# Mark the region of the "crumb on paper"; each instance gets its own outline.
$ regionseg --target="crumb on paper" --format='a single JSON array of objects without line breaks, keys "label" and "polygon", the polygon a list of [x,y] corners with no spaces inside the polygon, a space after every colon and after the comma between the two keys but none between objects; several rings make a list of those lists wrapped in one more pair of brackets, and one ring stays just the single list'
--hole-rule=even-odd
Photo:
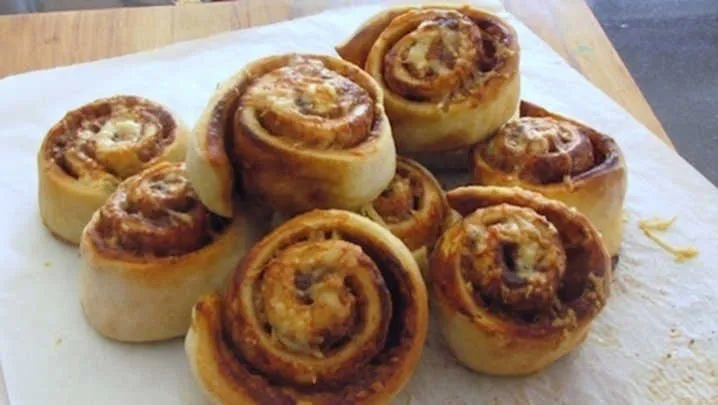
[{"label": "crumb on paper", "polygon": [[55,342],[55,346],[60,346],[58,345],[62,344],[63,340],[62,338],[57,338]]},{"label": "crumb on paper", "polygon": [[664,231],[669,229],[676,221],[678,217],[674,217],[666,219],[654,218],[650,219],[638,220],[640,229],[647,228],[653,230],[657,230]]},{"label": "crumb on paper", "polygon": [[46,261],[43,263],[44,267],[47,267],[45,268],[50,267],[51,267],[52,264],[51,261]]},{"label": "crumb on paper", "polygon": [[638,221],[638,227],[642,230],[644,234],[665,250],[673,255],[676,261],[685,261],[695,256],[699,253],[698,249],[692,246],[676,246],[671,244],[660,237],[654,232],[659,231],[665,231],[669,229],[677,219],[677,217],[672,217],[674,218],[664,219],[656,218]]},{"label": "crumb on paper", "polygon": [[[697,340],[697,338],[684,335],[677,339],[671,339],[660,355],[660,361],[653,363],[650,379],[646,387],[652,403],[701,404],[718,404],[718,402],[709,400],[709,398],[716,398],[714,387],[718,387],[718,379],[716,373],[718,366],[712,356],[707,356],[696,350],[694,346],[689,346],[689,351],[684,348]],[[679,328],[672,328],[671,331],[679,331]]]},{"label": "crumb on paper", "polygon": [[689,344],[689,345],[693,346],[691,345],[695,344],[695,339],[690,339]]}]

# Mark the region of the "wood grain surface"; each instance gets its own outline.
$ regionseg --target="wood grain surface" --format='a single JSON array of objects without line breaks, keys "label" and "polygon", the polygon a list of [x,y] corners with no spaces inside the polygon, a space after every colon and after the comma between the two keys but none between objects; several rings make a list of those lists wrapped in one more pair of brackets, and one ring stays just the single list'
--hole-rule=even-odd
[{"label": "wood grain surface", "polygon": [[[268,24],[307,15],[331,8],[368,2],[359,0],[240,0],[232,2],[167,6],[0,16],[0,77],[23,72],[96,60],[150,49],[180,41],[204,37],[235,29]],[[575,68],[627,110],[667,144],[671,143],[659,121],[584,0],[502,0],[506,8],[520,19],[543,39]]]}]

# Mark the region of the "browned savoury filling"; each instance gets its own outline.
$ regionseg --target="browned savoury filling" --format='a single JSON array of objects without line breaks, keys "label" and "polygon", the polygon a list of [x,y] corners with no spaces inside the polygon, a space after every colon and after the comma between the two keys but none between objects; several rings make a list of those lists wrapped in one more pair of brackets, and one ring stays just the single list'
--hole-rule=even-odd
[{"label": "browned savoury filling", "polygon": [[514,173],[522,180],[537,184],[546,184],[575,179],[600,167],[606,162],[608,150],[602,137],[593,136],[585,129],[571,122],[551,117],[523,117],[510,121],[502,126],[494,137],[478,150],[485,162],[500,170],[509,173]]},{"label": "browned savoury filling", "polygon": [[414,251],[424,248],[431,250],[442,231],[448,208],[441,187],[429,172],[424,169],[417,163],[400,157],[397,161],[396,172],[394,178],[380,196],[375,199],[369,207],[365,207],[360,210],[364,215],[386,227],[410,249]]},{"label": "browned savoury filling", "polygon": [[464,255],[461,259],[464,278],[474,286],[477,295],[483,303],[499,303],[518,312],[539,312],[554,305],[560,284],[566,265],[566,256],[557,230],[546,219],[529,209],[506,205],[500,205],[475,211],[462,222],[466,233],[464,242],[466,246]]},{"label": "browned savoury filling", "polygon": [[120,96],[98,101],[68,113],[60,124],[53,129],[47,151],[49,157],[69,175],[77,179],[96,179],[100,177],[115,177],[117,182],[140,171],[143,165],[162,154],[166,147],[173,142],[176,123],[170,113],[159,106],[136,97],[126,96]]},{"label": "browned savoury filling", "polygon": [[321,60],[297,56],[284,66],[260,76],[250,83],[240,100],[235,117],[236,123],[247,131],[253,132],[256,122],[270,135],[278,138],[293,146],[314,149],[348,149],[363,143],[372,132],[375,119],[374,101],[368,91],[350,78],[326,66]]},{"label": "browned savoury filling", "polygon": [[398,163],[395,175],[387,187],[380,196],[375,199],[373,203],[374,208],[384,221],[390,224],[397,223],[408,220],[412,217],[412,213],[421,209],[421,201],[424,191],[422,182],[414,176],[405,166]]},{"label": "browned savoury filling", "polygon": [[200,202],[187,177],[183,164],[165,164],[151,168],[141,175],[133,177],[121,185],[99,212],[99,220],[96,228],[100,245],[107,249],[139,256],[164,257],[182,255],[199,249],[211,243],[227,226],[228,221],[213,214]]},{"label": "browned savoury filling", "polygon": [[[370,240],[330,230],[315,230],[296,233],[281,243],[273,257],[263,268],[253,287],[253,301],[262,329],[259,333],[272,337],[271,345],[300,362],[322,361],[331,364],[352,338],[356,340],[369,321],[364,316],[370,293],[365,291],[367,284],[354,277],[365,278],[367,273],[376,272],[376,279],[369,284],[379,293],[382,318],[374,336],[356,352],[351,360],[334,368],[329,367],[312,380],[275,366],[282,363],[281,358],[262,348],[258,349],[246,344],[248,315],[238,299],[240,286],[247,281],[238,272],[223,302],[223,351],[225,370],[259,401],[270,398],[277,403],[292,403],[302,395],[312,395],[315,403],[355,402],[382,389],[382,383],[397,371],[394,366],[408,349],[417,325],[408,282],[402,278],[407,277],[389,253],[385,252]],[[269,309],[267,305],[292,302],[297,310],[292,317],[295,322],[284,323],[270,320],[277,315],[277,308]],[[314,328],[300,328],[303,311],[318,311],[311,317]],[[296,337],[308,332],[311,346],[298,345]],[[323,298],[334,302],[330,310],[321,306]],[[320,325],[331,326],[324,330]],[[354,268],[363,270],[354,273]]]},{"label": "browned savoury filling", "polygon": [[[468,288],[476,307],[488,309],[493,315],[514,325],[518,334],[539,335],[573,325],[600,310],[606,297],[605,273],[609,260],[598,244],[597,236],[590,233],[586,224],[554,203],[533,203],[522,192],[510,197],[488,194],[467,198],[449,193],[451,207],[466,217],[445,233],[441,240],[435,265],[446,266],[444,271],[434,272],[433,282],[443,295],[451,300],[458,310],[472,317],[473,311],[462,300],[459,290]],[[462,282],[457,282],[453,274],[459,271]]]},{"label": "browned savoury filling", "polygon": [[507,49],[511,40],[509,32],[495,21],[488,19],[479,19],[473,20],[468,16],[453,10],[428,9],[416,12],[409,22],[413,28],[394,43],[384,57],[384,80],[389,89],[409,100],[427,102],[444,102],[466,98],[479,88],[503,63],[508,54]]}]

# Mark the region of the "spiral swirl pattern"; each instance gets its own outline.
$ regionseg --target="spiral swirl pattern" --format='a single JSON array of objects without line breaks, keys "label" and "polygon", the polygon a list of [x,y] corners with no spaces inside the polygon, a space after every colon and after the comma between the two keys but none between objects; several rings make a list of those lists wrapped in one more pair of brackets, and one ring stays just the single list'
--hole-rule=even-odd
[{"label": "spiral swirl pattern", "polygon": [[80,299],[86,319],[97,331],[108,338],[130,342],[158,341],[184,335],[190,325],[192,308],[198,298],[223,287],[240,259],[263,231],[261,219],[248,203],[242,206],[237,202],[236,216],[231,219],[219,217],[202,204],[188,178],[184,163],[161,162],[123,181],[100,209],[96,211],[82,233],[80,248],[82,267],[80,274]]},{"label": "spiral swirl pattern", "polygon": [[[195,309],[195,327],[188,340],[190,358],[200,381],[218,380],[217,389],[211,391],[225,402],[240,401],[255,403],[305,401],[313,403],[356,402],[374,402],[393,397],[406,381],[416,363],[426,331],[427,316],[423,282],[409,251],[385,229],[363,217],[345,211],[319,210],[296,217],[280,226],[252,249],[240,265],[223,297],[204,299]],[[221,362],[204,367],[197,358],[205,347],[216,349]],[[222,394],[224,386],[231,388],[232,395]],[[196,339],[205,339],[209,342],[195,344]]]},{"label": "spiral swirl pattern", "polygon": [[107,249],[129,252],[139,256],[153,256],[157,257],[176,256],[197,250],[212,242],[216,235],[221,232],[228,222],[210,213],[199,200],[187,178],[184,164],[176,164],[162,163],[147,170],[123,183],[99,211],[99,218],[96,225],[98,246],[103,246]]},{"label": "spiral swirl pattern", "polygon": [[428,9],[397,18],[397,22],[405,25],[407,32],[397,39],[385,56],[383,76],[388,88],[408,99],[415,101],[440,103],[446,105],[452,100],[465,98],[486,79],[485,74],[492,70],[498,62],[495,53],[498,44],[494,43],[495,39],[480,29],[469,17],[454,10]]},{"label": "spiral swirl pattern", "polygon": [[47,132],[37,157],[38,177],[38,202],[43,222],[55,236],[64,241],[75,244],[80,242],[82,232],[96,210],[100,208],[122,181],[159,162],[176,162],[184,159],[187,130],[184,124],[166,108],[149,100],[132,96],[117,96],[105,99],[100,99],[69,112]]},{"label": "spiral swirl pattern", "polygon": [[[246,360],[265,373],[295,384],[312,385],[346,380],[378,354],[385,342],[392,311],[390,294],[375,263],[358,245],[335,239],[300,242],[282,251],[268,264],[261,280],[245,280],[241,282],[254,284],[251,297],[230,297],[234,302],[227,307],[226,319],[234,343],[243,354]],[[243,316],[241,301],[256,302],[254,317]]]},{"label": "spiral swirl pattern", "polygon": [[[609,262],[601,238],[587,219],[560,203],[544,199],[540,195],[516,188],[486,187],[465,187],[450,191],[447,195],[450,205],[464,217],[443,235],[432,262],[431,277],[442,281],[438,284],[458,289],[456,299],[471,312],[487,310],[504,319],[513,319],[527,327],[539,330],[544,328],[555,329],[554,320],[563,318],[575,323],[576,319],[589,316],[603,305],[607,286],[600,280],[607,280],[610,275],[605,266]],[[453,278],[456,273],[459,278],[457,282]]]},{"label": "spiral swirl pattern", "polygon": [[460,237],[466,249],[462,257],[462,276],[476,293],[476,297],[484,304],[500,302],[517,311],[535,311],[544,309],[553,305],[566,265],[566,256],[557,231],[554,226],[543,217],[529,209],[506,205],[501,205],[475,211],[465,219]]},{"label": "spiral swirl pattern", "polygon": [[623,232],[622,209],[626,191],[627,180],[626,166],[620,149],[613,139],[579,122],[548,111],[525,101],[521,103],[520,118],[512,119],[500,127],[492,138],[474,146],[471,156],[473,180],[476,184],[491,186],[518,186],[563,202],[577,209],[589,218],[601,234],[611,255],[617,259]]},{"label": "spiral swirl pattern", "polygon": [[407,156],[419,157],[432,152],[450,152],[464,149],[489,136],[515,112],[518,102],[520,84],[519,65],[519,48],[516,33],[510,25],[497,16],[471,6],[428,5],[424,6],[401,6],[383,11],[371,18],[346,42],[337,48],[338,53],[345,59],[363,67],[384,88],[385,104],[399,152]]},{"label": "spiral swirl pattern", "polygon": [[560,182],[585,172],[596,166],[598,159],[603,158],[599,151],[594,151],[594,146],[589,135],[571,122],[558,120],[552,117],[521,117],[502,126],[494,137],[489,140],[484,148],[478,148],[484,160],[495,167],[509,173],[514,173],[522,180],[538,184]]},{"label": "spiral swirl pattern", "polygon": [[91,182],[102,178],[109,187],[115,186],[124,179],[139,172],[163,154],[168,146],[175,142],[177,123],[166,109],[148,100],[130,96],[118,96],[96,101],[68,114],[63,121],[63,126],[52,131],[48,154],[66,173],[82,182]]},{"label": "spiral swirl pattern", "polygon": [[[211,105],[210,113],[219,119],[201,120],[195,135],[209,137],[208,145],[214,145],[214,136],[222,134],[222,142],[231,139],[231,149],[225,146],[225,152],[230,154],[234,170],[241,178],[241,191],[265,203],[276,211],[294,214],[317,208],[356,209],[376,197],[388,183],[394,170],[395,152],[388,120],[384,112],[382,91],[367,74],[345,61],[325,56],[291,54],[260,59],[249,65],[219,93],[225,96]],[[231,129],[215,126],[226,120],[232,123]],[[192,148],[188,159],[191,167],[196,167]],[[214,163],[210,167],[219,167],[223,165]],[[201,196],[209,193],[200,191]],[[227,196],[232,193],[220,192]]]},{"label": "spiral swirl pattern", "polygon": [[272,136],[278,137],[293,147],[302,148],[314,148],[322,150],[351,148],[364,141],[371,131],[374,120],[373,100],[368,92],[358,84],[346,77],[328,68],[319,60],[297,57],[287,66],[281,67],[262,76],[249,86],[241,100],[237,115],[237,122],[241,127],[257,130],[259,126]]},{"label": "spiral swirl pattern", "polygon": [[430,266],[433,298],[437,305],[442,333],[457,359],[474,370],[499,375],[524,375],[540,370],[567,353],[583,341],[591,321],[605,305],[610,285],[610,259],[600,236],[587,218],[559,202],[545,199],[541,195],[517,188],[489,187],[462,187],[446,193],[449,204],[463,217],[443,234],[433,253]]},{"label": "spiral swirl pattern", "polygon": [[360,210],[364,215],[386,227],[412,250],[416,250],[425,247],[431,249],[441,233],[448,211],[448,207],[441,186],[434,176],[425,168],[413,160],[399,157],[397,161],[397,167],[395,175],[388,187],[369,205]]}]

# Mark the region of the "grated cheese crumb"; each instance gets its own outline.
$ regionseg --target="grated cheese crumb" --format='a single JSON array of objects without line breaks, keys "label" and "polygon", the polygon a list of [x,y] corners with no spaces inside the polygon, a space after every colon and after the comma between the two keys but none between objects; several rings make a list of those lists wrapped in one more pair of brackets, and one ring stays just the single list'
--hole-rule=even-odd
[{"label": "grated cheese crumb", "polygon": [[641,229],[657,230],[664,231],[669,229],[677,219],[677,217],[672,217],[674,218],[662,219],[658,218],[654,218],[646,220],[641,220],[638,222]]},{"label": "grated cheese crumb", "polygon": [[695,256],[699,253],[698,249],[692,246],[675,246],[666,241],[655,233],[657,231],[665,231],[669,229],[677,219],[677,217],[672,217],[674,218],[664,219],[656,218],[638,221],[638,225],[644,234],[665,250],[674,256],[675,260],[681,262],[689,259]]}]

